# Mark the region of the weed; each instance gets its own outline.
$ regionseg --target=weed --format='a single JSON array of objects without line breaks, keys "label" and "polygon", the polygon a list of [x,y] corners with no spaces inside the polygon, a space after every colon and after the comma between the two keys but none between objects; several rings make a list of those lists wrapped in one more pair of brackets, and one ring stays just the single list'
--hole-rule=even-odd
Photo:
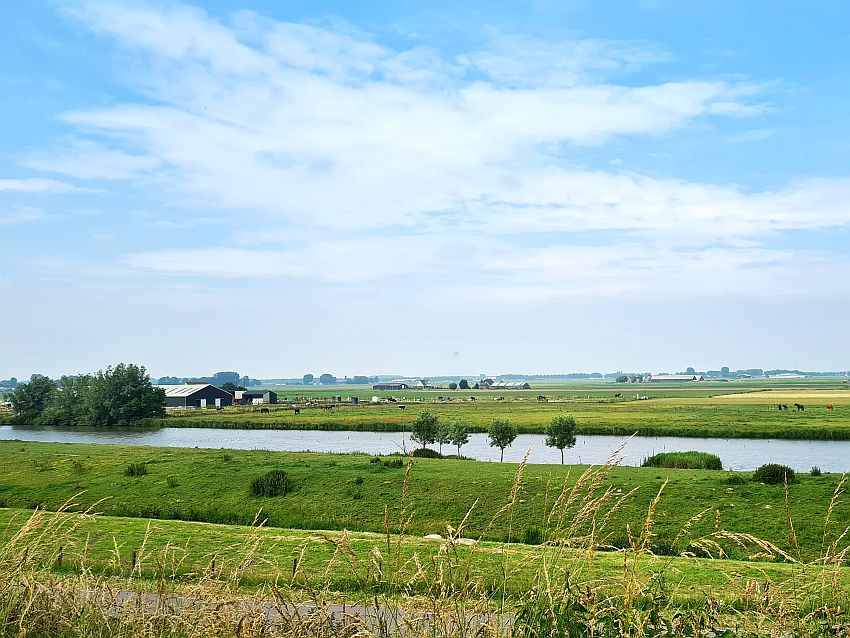
[{"label": "weed", "polygon": [[255,478],[251,483],[251,493],[257,496],[268,497],[280,496],[288,494],[292,489],[293,485],[292,480],[288,473],[283,470],[272,470],[263,475]]},{"label": "weed", "polygon": [[131,463],[126,467],[124,472],[125,476],[134,477],[139,477],[149,474],[145,463],[133,462],[135,463]]}]

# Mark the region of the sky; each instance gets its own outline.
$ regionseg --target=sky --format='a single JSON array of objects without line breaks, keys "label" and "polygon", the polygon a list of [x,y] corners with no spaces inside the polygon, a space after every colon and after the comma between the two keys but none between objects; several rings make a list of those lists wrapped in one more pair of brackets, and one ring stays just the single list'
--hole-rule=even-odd
[{"label": "sky", "polygon": [[850,84],[847,80],[850,6],[840,0],[711,0],[389,2],[33,0],[0,6],[0,377],[90,372],[121,361],[144,364],[152,375],[201,375],[228,369],[259,378],[316,374],[473,374],[761,368],[850,369],[845,335],[850,307]]}]

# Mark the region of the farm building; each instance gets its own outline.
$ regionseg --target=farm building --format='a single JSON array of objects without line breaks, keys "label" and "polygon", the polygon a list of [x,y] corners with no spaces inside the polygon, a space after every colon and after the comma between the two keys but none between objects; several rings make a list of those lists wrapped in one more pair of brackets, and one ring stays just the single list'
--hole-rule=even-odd
[{"label": "farm building", "polygon": [[694,374],[685,374],[683,375],[653,375],[649,381],[657,383],[672,382],[674,383],[683,382],[704,381],[704,375]]},{"label": "farm building", "polygon": [[529,383],[525,382],[494,381],[489,387],[489,389],[494,390],[517,390],[530,389],[531,387]]},{"label": "farm building", "polygon": [[277,395],[274,391],[268,390],[243,391],[237,390],[234,395],[234,403],[240,405],[277,404]]},{"label": "farm building", "polygon": [[154,387],[162,388],[165,392],[165,407],[170,408],[184,407],[191,408],[222,407],[231,406],[234,397],[228,392],[210,384],[202,383],[196,384],[170,385],[159,385]]},{"label": "farm building", "polygon": [[405,383],[400,383],[391,382],[387,383],[382,383],[374,384],[372,387],[373,390],[400,390],[407,389],[408,385]]}]

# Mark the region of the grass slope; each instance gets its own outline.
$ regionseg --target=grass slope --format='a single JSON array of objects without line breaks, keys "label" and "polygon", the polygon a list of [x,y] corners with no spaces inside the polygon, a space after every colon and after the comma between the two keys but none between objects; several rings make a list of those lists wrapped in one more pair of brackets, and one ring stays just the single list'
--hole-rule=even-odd
[{"label": "grass slope", "polygon": [[[56,509],[76,494],[83,505],[99,502],[98,510],[109,515],[249,524],[258,516],[273,527],[333,530],[384,531],[385,511],[395,532],[404,489],[405,468],[389,468],[368,456],[61,444],[0,442],[0,506]],[[800,476],[800,482],[789,487],[788,512],[794,522],[795,537],[790,534],[783,487],[748,482],[738,485],[727,484],[727,472],[634,468],[614,468],[608,477],[600,477],[599,491],[610,488],[609,500],[624,497],[620,508],[591,522],[600,538],[612,546],[629,546],[629,536],[639,532],[654,498],[665,483],[664,492],[654,511],[653,547],[659,552],[683,550],[688,541],[675,538],[687,523],[689,538],[710,535],[721,529],[748,533],[771,542],[790,553],[808,559],[822,554],[824,543],[839,535],[850,522],[850,505],[842,498],[833,505],[830,523],[824,531],[824,521],[840,476]],[[407,511],[414,514],[409,527],[413,534],[441,533],[467,516],[467,535],[497,540],[546,537],[550,525],[545,518],[564,483],[574,484],[585,468],[577,466],[534,465],[526,467],[513,509],[488,528],[493,514],[509,499],[517,465],[471,461],[415,459],[406,495]],[[289,495],[271,498],[253,497],[248,489],[252,479],[274,468],[290,473],[295,487]],[[130,463],[145,463],[147,475],[126,477],[125,470]],[[734,557],[747,557],[756,550],[733,548],[731,542],[727,548]],[[688,524],[690,518],[702,512],[701,518]]]}]

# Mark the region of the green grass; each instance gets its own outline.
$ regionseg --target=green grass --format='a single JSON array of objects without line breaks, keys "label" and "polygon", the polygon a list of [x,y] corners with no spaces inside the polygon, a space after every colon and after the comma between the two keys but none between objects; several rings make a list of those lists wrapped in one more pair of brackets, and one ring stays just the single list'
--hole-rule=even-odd
[{"label": "green grass", "polygon": [[[230,461],[225,461],[220,450],[158,448],[0,441],[0,506],[30,508],[41,505],[55,510],[75,495],[82,505],[97,503],[97,510],[107,515],[188,520],[248,525],[258,517],[273,527],[384,532],[385,513],[397,522],[406,468],[371,462],[372,456],[258,451],[229,451]],[[659,552],[679,552],[690,539],[706,537],[721,529],[745,532],[769,541],[791,554],[809,558],[821,554],[824,542],[838,536],[850,522],[850,506],[842,497],[833,507],[831,522],[824,531],[826,512],[841,477],[800,475],[799,483],[789,486],[789,510],[795,526],[796,542],[788,527],[784,488],[754,482],[747,473],[743,485],[730,485],[728,472],[616,467],[600,481],[599,493],[610,488],[609,499],[624,498],[621,508],[594,523],[600,543],[622,548],[629,545],[629,530],[639,530],[656,494],[664,487],[663,497],[656,510],[652,546]],[[501,508],[511,487],[517,465],[458,460],[414,459],[406,498],[408,510],[415,514],[410,529],[413,534],[441,533],[467,516],[468,535],[494,540],[523,539],[534,527],[548,533],[546,514],[564,483],[572,486],[586,468],[581,466],[528,465],[511,516],[487,528],[493,512]],[[293,490],[285,496],[264,498],[251,495],[251,480],[271,470],[284,470],[292,480]],[[144,463],[149,474],[131,478],[124,475],[129,463]],[[731,556],[745,558],[760,551],[724,544]],[[675,540],[681,529],[688,524],[688,538]]]},{"label": "green grass", "polygon": [[[473,431],[484,432],[494,417],[509,417],[522,433],[543,433],[548,422],[557,414],[571,414],[576,418],[580,434],[671,436],[850,440],[850,388],[842,384],[798,387],[778,384],[764,387],[719,384],[683,387],[657,387],[651,384],[620,386],[603,384],[496,393],[471,391],[399,391],[394,396],[406,397],[404,412],[391,403],[353,405],[344,403],[331,410],[323,410],[317,407],[303,407],[296,416],[286,403],[270,407],[269,414],[262,414],[256,406],[226,408],[220,411],[183,410],[170,412],[167,418],[151,421],[152,425],[176,427],[215,427],[220,428],[397,431],[407,430],[420,411],[428,410],[443,418],[463,418],[469,422]],[[336,391],[344,397],[369,394],[373,391],[312,389],[311,399],[323,403]],[[800,412],[792,409],[795,402],[806,404],[807,410]],[[778,411],[777,403],[791,404],[792,411]],[[550,400],[544,403],[536,401],[539,393]],[[438,401],[437,396],[452,397],[452,401]],[[836,409],[827,412],[825,404],[833,404]],[[650,397],[644,401],[634,396]]]},{"label": "green grass", "polygon": [[[364,575],[377,552],[381,559],[385,579],[408,583],[400,593],[416,605],[415,597],[425,594],[425,581],[416,581],[417,564],[428,570],[446,555],[446,543],[414,537],[357,532],[311,531],[223,525],[177,521],[150,521],[121,517],[41,513],[42,525],[61,529],[45,550],[46,564],[57,570],[55,559],[62,545],[62,572],[78,572],[81,567],[110,576],[129,576],[133,571],[138,578],[154,580],[164,566],[173,577],[187,584],[199,579],[212,566],[223,573],[234,569],[252,553],[262,556],[241,579],[240,585],[247,593],[270,583],[302,589],[319,586],[332,592],[335,598],[367,595],[373,591]],[[456,563],[470,562],[472,576],[495,596],[517,601],[527,592],[542,561],[552,563],[560,575],[581,564],[579,585],[609,579],[623,569],[624,553],[596,553],[591,557],[578,550],[566,550],[556,547],[482,542],[476,547],[456,545],[450,550]],[[748,580],[769,581],[779,588],[800,579],[803,566],[789,564],[656,556],[648,556],[637,564],[639,578],[649,580],[663,571],[670,580],[669,594],[675,604],[688,604],[710,596],[737,598]],[[28,522],[33,512],[0,508],[0,544],[5,543]],[[841,570],[841,585],[850,586],[850,568]],[[506,583],[499,582],[507,574]]]}]

